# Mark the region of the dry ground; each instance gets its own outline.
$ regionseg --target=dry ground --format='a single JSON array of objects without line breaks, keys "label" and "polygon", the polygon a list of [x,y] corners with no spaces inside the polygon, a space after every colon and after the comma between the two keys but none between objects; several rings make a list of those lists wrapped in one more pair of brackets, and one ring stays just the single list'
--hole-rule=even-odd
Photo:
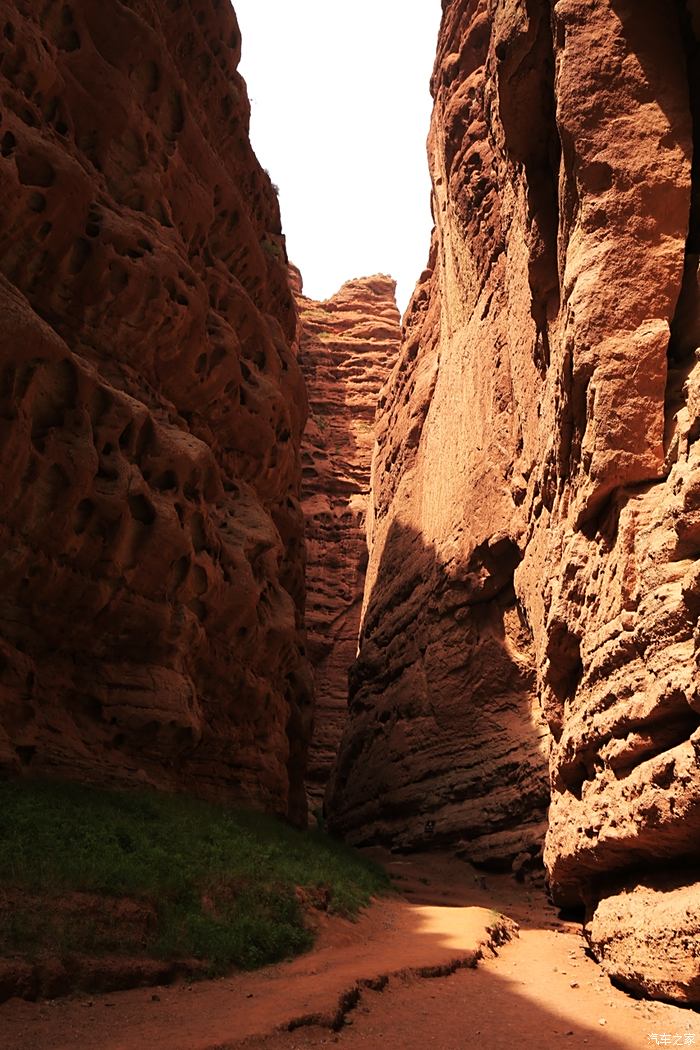
[{"label": "dry ground", "polygon": [[0,1046],[5,1050],[225,1050],[240,1046],[253,1050],[298,1050],[330,1045],[371,1050],[481,1047],[497,1050],[517,1047],[616,1050],[633,1050],[654,1045],[700,1046],[700,1015],[668,1004],[639,1002],[611,985],[587,954],[579,926],[560,920],[537,886],[518,885],[508,876],[478,876],[469,866],[450,857],[385,858],[403,897],[375,903],[357,923],[323,917],[315,950],[295,960],[259,972],[208,982],[41,1003],[13,1000],[0,1007]]}]

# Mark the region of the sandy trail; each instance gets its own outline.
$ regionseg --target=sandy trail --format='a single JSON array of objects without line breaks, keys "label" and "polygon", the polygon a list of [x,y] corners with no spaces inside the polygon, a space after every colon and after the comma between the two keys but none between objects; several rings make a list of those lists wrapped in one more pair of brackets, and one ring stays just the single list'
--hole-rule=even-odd
[{"label": "sandy trail", "polygon": [[[432,856],[385,860],[405,898],[378,902],[356,923],[324,919],[315,949],[299,959],[257,973],[217,981],[35,1004],[14,1000],[0,1007],[0,1046],[5,1050],[218,1050],[240,1046],[265,1050],[294,1050],[334,1044],[348,1047],[459,1050],[470,1045],[501,1049],[517,1047],[618,1050],[664,1045],[700,1046],[700,1015],[665,1004],[638,1002],[613,987],[586,953],[579,926],[560,921],[539,890],[520,886],[507,876],[480,878],[468,866],[448,857]],[[500,913],[519,924],[519,934],[500,946],[514,927]]]}]

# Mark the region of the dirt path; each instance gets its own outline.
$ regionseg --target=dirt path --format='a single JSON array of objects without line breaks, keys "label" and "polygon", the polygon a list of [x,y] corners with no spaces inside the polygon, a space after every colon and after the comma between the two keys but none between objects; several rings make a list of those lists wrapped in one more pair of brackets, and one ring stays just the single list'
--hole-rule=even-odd
[{"label": "dirt path", "polygon": [[[559,921],[538,890],[520,887],[508,877],[482,879],[460,861],[435,857],[389,860],[390,868],[406,899],[379,902],[357,923],[326,920],[313,953],[257,974],[186,986],[115,993],[108,996],[40,1004],[11,1001],[0,1008],[0,1046],[5,1050],[216,1050],[241,1046],[263,1050],[299,1050],[333,1044],[344,1047],[458,1050],[475,1045],[501,1050],[514,1047],[620,1050],[653,1046],[650,1035],[671,1037],[657,1045],[695,1045],[700,1050],[700,1015],[664,1004],[638,1002],[612,987],[585,953],[579,927]],[[519,924],[520,933],[507,940],[514,926],[500,912]]]}]

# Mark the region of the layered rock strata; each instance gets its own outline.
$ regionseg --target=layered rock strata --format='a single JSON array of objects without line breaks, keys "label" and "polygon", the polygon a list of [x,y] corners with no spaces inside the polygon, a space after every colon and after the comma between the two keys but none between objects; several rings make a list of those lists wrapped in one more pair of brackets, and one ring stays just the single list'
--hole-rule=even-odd
[{"label": "layered rock strata", "polygon": [[295,320],[276,196],[248,143],[249,103],[238,69],[241,41],[235,15],[226,0],[127,0],[106,4],[98,0],[0,0],[0,763],[5,774],[29,772],[117,784],[139,783],[246,802],[304,820],[304,762],[310,726],[310,676],[301,640],[304,560],[299,447],[306,412],[304,386],[294,354]]},{"label": "layered rock strata", "polygon": [[333,297],[320,303],[303,296],[298,283],[300,365],[306,381],[309,400],[309,416],[302,447],[303,472],[302,501],[306,524],[307,566],[307,628],[308,654],[315,672],[315,716],[306,783],[313,808],[319,809],[347,715],[348,671],[356,657],[367,556],[365,525],[378,396],[396,358],[401,337],[400,318],[395,299],[395,281],[383,275],[348,281]]},{"label": "layered rock strata", "polygon": [[416,845],[430,836],[456,841],[474,861],[505,858],[527,837],[534,844],[546,800],[540,757],[542,712],[548,726],[551,801],[544,859],[556,901],[587,906],[591,943],[610,973],[639,990],[697,1002],[700,948],[696,909],[686,906],[700,868],[700,343],[699,2],[644,0],[446,0],[432,85],[435,105],[429,142],[435,228],[430,261],[409,308],[406,337],[388,389],[374,465],[368,585],[347,730],[330,798],[332,822],[352,838]]}]

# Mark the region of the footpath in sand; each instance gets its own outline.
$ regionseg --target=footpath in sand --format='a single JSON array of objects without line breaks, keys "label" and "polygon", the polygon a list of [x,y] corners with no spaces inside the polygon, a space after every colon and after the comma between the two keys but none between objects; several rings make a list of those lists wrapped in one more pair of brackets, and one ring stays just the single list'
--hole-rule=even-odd
[{"label": "footpath in sand", "polygon": [[620,1050],[662,1045],[700,1046],[700,1016],[695,1012],[664,1004],[639,1002],[613,987],[586,953],[579,925],[560,921],[538,888],[518,886],[509,876],[478,877],[468,865],[448,857],[383,858],[403,896],[375,903],[356,924],[337,919],[324,920],[316,947],[302,958],[255,973],[208,982],[39,1003],[12,1000],[0,1007],[0,1046],[5,1050],[224,1050],[241,1046],[251,1050],[300,1050],[332,1044],[345,1047],[458,1050],[475,1045],[503,1050],[514,1047]]}]

